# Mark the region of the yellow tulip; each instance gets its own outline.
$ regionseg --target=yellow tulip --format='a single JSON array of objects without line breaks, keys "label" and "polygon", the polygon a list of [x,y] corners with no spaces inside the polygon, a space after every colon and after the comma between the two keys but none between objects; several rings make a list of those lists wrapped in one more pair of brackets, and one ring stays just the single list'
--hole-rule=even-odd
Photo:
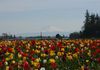
[{"label": "yellow tulip", "polygon": [[23,57],[23,61],[27,60],[26,59],[26,57]]},{"label": "yellow tulip", "polygon": [[91,56],[91,50],[88,50],[90,51],[86,54],[89,56]]},{"label": "yellow tulip", "polygon": [[15,60],[13,60],[12,62],[14,65],[15,61]]},{"label": "yellow tulip", "polygon": [[19,60],[18,64],[21,65],[22,64],[22,60]]},{"label": "yellow tulip", "polygon": [[22,56],[22,55],[18,53],[18,58],[21,58]]},{"label": "yellow tulip", "polygon": [[33,70],[37,70],[39,69],[35,69]]},{"label": "yellow tulip", "polygon": [[66,54],[70,55],[73,53],[69,52]]},{"label": "yellow tulip", "polygon": [[73,59],[71,55],[69,55],[66,57],[70,60],[72,60]]},{"label": "yellow tulip", "polygon": [[26,46],[26,49],[29,50],[30,48],[30,46]]},{"label": "yellow tulip", "polygon": [[6,61],[7,61],[11,60],[7,57],[6,56]]},{"label": "yellow tulip", "polygon": [[57,55],[60,56],[62,55],[61,52],[57,52]]},{"label": "yellow tulip", "polygon": [[64,52],[66,50],[64,48],[60,48],[62,49],[60,50]]},{"label": "yellow tulip", "polygon": [[55,59],[49,59],[50,63],[55,63]]},{"label": "yellow tulip", "polygon": [[36,46],[37,49],[39,46]]},{"label": "yellow tulip", "polygon": [[89,61],[90,60],[86,60],[87,64]]},{"label": "yellow tulip", "polygon": [[10,54],[9,58],[12,59],[13,59],[13,56],[15,55],[11,54]]},{"label": "yellow tulip", "polygon": [[84,66],[81,66],[81,70],[84,70]]},{"label": "yellow tulip", "polygon": [[35,53],[39,54],[40,52],[41,51],[36,49],[35,52]]},{"label": "yellow tulip", "polygon": [[55,54],[55,52],[54,51],[50,51],[50,56],[54,56]]},{"label": "yellow tulip", "polygon": [[38,48],[41,48],[41,46],[38,46]]},{"label": "yellow tulip", "polygon": [[6,66],[6,70],[9,70],[9,66]]},{"label": "yellow tulip", "polygon": [[41,57],[46,57],[48,55],[44,54],[41,54]]},{"label": "yellow tulip", "polygon": [[30,50],[26,50],[27,54],[29,51]]},{"label": "yellow tulip", "polygon": [[35,61],[31,61],[32,66],[34,62]]},{"label": "yellow tulip", "polygon": [[9,55],[11,53],[7,52],[6,51],[5,55]]},{"label": "yellow tulip", "polygon": [[29,48],[31,46],[29,42],[28,45]]},{"label": "yellow tulip", "polygon": [[39,64],[39,62],[33,62],[33,64],[36,68]]},{"label": "yellow tulip", "polygon": [[2,50],[0,47],[0,52]]},{"label": "yellow tulip", "polygon": [[61,52],[62,55],[64,55],[64,52]]},{"label": "yellow tulip", "polygon": [[34,49],[31,50],[34,51]]},{"label": "yellow tulip", "polygon": [[76,53],[74,53],[73,56],[74,58],[78,58],[78,54]]},{"label": "yellow tulip", "polygon": [[40,58],[38,58],[34,61],[39,62],[40,62]]},{"label": "yellow tulip", "polygon": [[12,47],[12,52],[15,53],[15,49],[13,48]]}]

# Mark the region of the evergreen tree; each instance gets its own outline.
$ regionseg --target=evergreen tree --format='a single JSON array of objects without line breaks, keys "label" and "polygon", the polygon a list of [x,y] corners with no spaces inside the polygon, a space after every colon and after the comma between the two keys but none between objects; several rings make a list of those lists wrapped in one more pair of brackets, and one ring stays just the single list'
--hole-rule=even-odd
[{"label": "evergreen tree", "polygon": [[83,27],[83,32],[82,37],[86,37],[89,33],[88,34],[89,30],[90,17],[88,10],[86,10],[86,14],[84,23],[85,23]]},{"label": "evergreen tree", "polygon": [[92,14],[90,15],[87,9],[86,13],[85,20],[84,24],[85,23],[83,27],[83,30],[81,31],[80,32],[81,37],[84,38],[100,38],[100,18],[97,13],[96,15],[94,14]]}]

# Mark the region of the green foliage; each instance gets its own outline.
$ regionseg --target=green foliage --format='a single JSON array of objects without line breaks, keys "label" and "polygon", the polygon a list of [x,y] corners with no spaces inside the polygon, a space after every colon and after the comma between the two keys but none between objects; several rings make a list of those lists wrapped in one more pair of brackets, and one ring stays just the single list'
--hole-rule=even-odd
[{"label": "green foliage", "polygon": [[74,32],[70,34],[70,38],[73,39],[75,39],[80,38],[80,34],[78,32]]},{"label": "green foliage", "polygon": [[88,11],[87,9],[86,13],[85,20],[84,24],[85,23],[83,27],[82,28],[81,34],[80,32],[82,38],[100,38],[100,16],[97,15],[99,14],[94,15],[96,14],[92,14],[90,15]]},{"label": "green foliage", "polygon": [[57,33],[56,38],[61,39],[62,37],[59,33],[58,35]]}]

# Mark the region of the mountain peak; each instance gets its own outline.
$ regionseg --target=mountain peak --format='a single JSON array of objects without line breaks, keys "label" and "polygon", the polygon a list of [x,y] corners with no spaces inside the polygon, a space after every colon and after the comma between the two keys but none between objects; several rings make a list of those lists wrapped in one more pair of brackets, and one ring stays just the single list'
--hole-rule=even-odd
[{"label": "mountain peak", "polygon": [[44,28],[43,27],[42,32],[64,32],[63,29],[59,28],[56,26],[48,26]]}]

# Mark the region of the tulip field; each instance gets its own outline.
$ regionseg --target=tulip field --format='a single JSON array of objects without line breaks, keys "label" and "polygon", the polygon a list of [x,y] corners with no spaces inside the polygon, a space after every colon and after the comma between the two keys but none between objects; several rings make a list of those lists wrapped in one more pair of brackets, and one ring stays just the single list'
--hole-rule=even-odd
[{"label": "tulip field", "polygon": [[57,40],[4,40],[0,41],[0,70],[100,70],[100,40],[85,39],[65,40],[61,40],[55,39]]}]

